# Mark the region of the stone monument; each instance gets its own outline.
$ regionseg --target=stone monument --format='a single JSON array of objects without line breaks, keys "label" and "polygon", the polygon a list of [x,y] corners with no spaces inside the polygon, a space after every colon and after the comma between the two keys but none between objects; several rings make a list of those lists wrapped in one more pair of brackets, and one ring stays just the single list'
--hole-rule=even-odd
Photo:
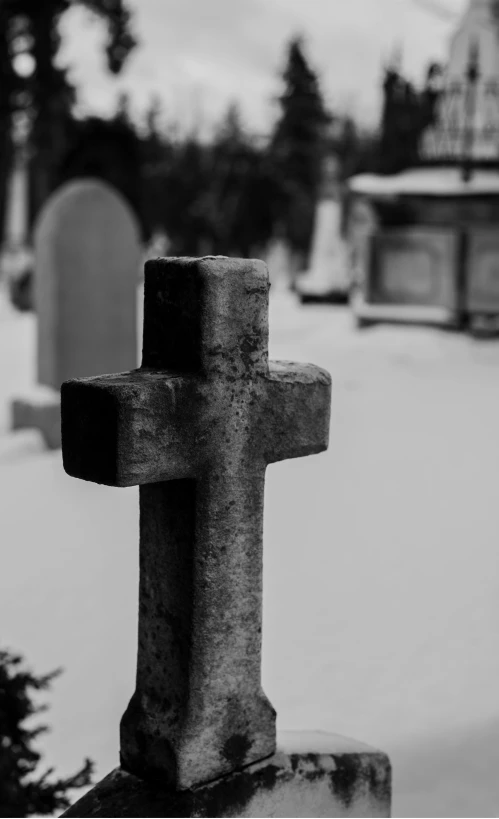
[{"label": "stone monument", "polygon": [[355,315],[362,321],[402,321],[428,323],[472,330],[485,320],[499,325],[499,8],[497,0],[468,0],[468,5],[451,39],[448,58],[433,121],[423,132],[420,147],[420,165],[392,176],[358,175],[350,180],[350,189],[354,199],[369,201],[376,213],[380,226],[367,241],[363,268],[357,277],[352,303]]},{"label": "stone monument", "polygon": [[290,290],[294,281],[294,263],[292,251],[285,239],[279,236],[275,236],[269,243],[265,257],[265,262],[268,268],[272,293],[288,291]]},{"label": "stone monument", "polygon": [[38,322],[37,343],[37,361],[38,385],[31,395],[14,401],[12,409],[12,429],[39,428],[49,449],[60,447],[60,386],[66,379],[96,375],[102,371],[125,371],[137,364],[136,313],[137,286],[141,253],[137,223],[131,210],[119,193],[100,180],[85,179],[70,182],[63,186],[51,197],[42,211],[35,230],[35,299]]},{"label": "stone monument", "polygon": [[339,174],[339,161],[333,153],[324,160],[322,191],[316,209],[310,265],[310,269],[297,279],[296,288],[302,302],[323,302],[344,303],[348,300],[349,286],[349,262],[347,246],[341,232],[342,214]]},{"label": "stone monument", "polygon": [[390,768],[386,756],[363,745],[322,733],[284,735],[276,746],[275,711],[261,688],[263,513],[265,470],[271,462],[323,452],[328,446],[331,384],[329,374],[313,365],[268,361],[268,272],[263,262],[209,257],[198,259],[160,259],[146,263],[142,367],[132,372],[66,382],[61,389],[63,461],[67,474],[109,486],[140,486],[140,572],[137,686],[121,723],[121,768],[114,771],[63,815],[70,816],[389,816]]}]

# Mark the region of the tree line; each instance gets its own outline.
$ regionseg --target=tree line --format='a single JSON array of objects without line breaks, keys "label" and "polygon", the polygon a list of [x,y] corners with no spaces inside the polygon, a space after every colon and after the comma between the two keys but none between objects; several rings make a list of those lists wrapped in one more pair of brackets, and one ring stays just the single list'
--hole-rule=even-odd
[{"label": "tree line", "polygon": [[[138,217],[144,241],[158,231],[167,233],[172,254],[184,255],[215,254],[253,256],[261,252],[273,236],[285,239],[297,255],[305,258],[309,250],[324,154],[333,150],[340,158],[344,177],[363,171],[392,173],[418,161],[417,146],[421,132],[433,115],[436,94],[433,79],[437,66],[430,67],[424,88],[416,89],[393,64],[385,68],[382,76],[384,105],[379,127],[367,132],[348,114],[328,110],[319,78],[309,61],[303,39],[295,38],[288,43],[283,61],[277,118],[269,134],[257,136],[246,127],[236,102],[231,105],[209,139],[194,131],[183,135],[165,116],[158,99],[151,102],[144,127],[139,127],[130,117],[127,98],[122,96],[112,117],[77,117],[74,112],[78,92],[56,60],[60,46],[59,22],[64,13],[77,2],[101,17],[107,26],[106,60],[110,72],[119,74],[137,43],[130,14],[123,0],[29,0],[1,0],[0,11],[0,232],[5,223],[6,191],[14,148],[13,137],[16,118],[23,117],[29,131],[29,178],[30,226],[51,192],[68,179],[89,175],[107,180],[123,193]],[[31,59],[33,71],[18,71],[20,55]]]}]

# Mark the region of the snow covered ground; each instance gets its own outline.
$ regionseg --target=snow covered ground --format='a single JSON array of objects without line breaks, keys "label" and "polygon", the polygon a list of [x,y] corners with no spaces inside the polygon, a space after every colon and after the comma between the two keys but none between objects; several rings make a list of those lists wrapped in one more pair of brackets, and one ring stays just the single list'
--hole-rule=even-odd
[{"label": "snow covered ground", "polygon": [[[267,472],[265,538],[263,682],[283,727],[331,730],[375,745],[390,753],[394,770],[394,816],[499,816],[499,654],[497,650],[499,611],[499,342],[477,342],[462,336],[417,328],[380,326],[358,333],[345,309],[319,306],[299,307],[289,295],[280,293],[271,303],[271,357],[310,361],[328,368],[334,379],[330,451],[324,455],[273,465]],[[0,539],[2,554],[0,577],[0,644],[21,651],[39,674],[61,665],[66,669],[49,696],[52,733],[42,740],[47,757],[61,775],[74,772],[86,754],[96,760],[99,778],[118,763],[118,721],[134,688],[138,560],[138,490],[101,487],[69,478],[62,470],[60,452],[45,453],[36,432],[8,433],[9,400],[34,383],[35,319],[0,305]]]}]

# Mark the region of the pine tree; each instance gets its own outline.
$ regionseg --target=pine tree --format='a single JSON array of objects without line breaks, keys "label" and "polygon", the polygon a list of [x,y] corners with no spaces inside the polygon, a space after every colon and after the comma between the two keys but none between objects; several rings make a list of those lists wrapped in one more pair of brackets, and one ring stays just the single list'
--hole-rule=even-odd
[{"label": "pine tree", "polygon": [[[31,127],[30,146],[32,150],[31,177],[31,216],[32,220],[54,186],[54,179],[58,160],[65,147],[66,130],[77,92],[69,81],[66,70],[56,66],[61,40],[59,32],[59,20],[71,6],[81,4],[103,19],[107,27],[108,37],[105,47],[109,71],[119,73],[135,43],[130,27],[130,15],[123,0],[0,0],[0,148],[6,134],[11,134],[14,117],[21,111],[29,118]],[[5,192],[7,166],[0,149],[0,207]],[[20,55],[30,58],[34,69],[30,72],[20,73],[17,65]]]},{"label": "pine tree", "polygon": [[59,160],[54,176],[55,186],[79,177],[93,177],[103,180],[121,192],[133,209],[138,220],[143,226],[141,163],[141,141],[121,99],[116,115],[110,119],[91,117],[81,120],[73,121],[68,128],[68,148]]},{"label": "pine tree", "polygon": [[324,142],[325,128],[329,121],[317,76],[307,61],[301,38],[294,38],[289,44],[285,69],[283,73],[284,90],[279,99],[281,113],[275,128],[270,149],[275,174],[277,178],[280,194],[276,204],[276,221],[281,225],[281,231],[295,250],[305,255],[308,251],[311,239],[316,202],[320,183],[322,155]]},{"label": "pine tree", "polygon": [[245,257],[259,254],[272,233],[271,207],[274,196],[266,151],[245,128],[237,106],[231,105],[219,124],[210,140],[201,140],[195,132],[182,137],[171,125],[169,129],[159,128],[157,107],[151,108],[147,118],[146,131],[141,146],[143,158],[142,173],[144,210],[149,235],[158,230],[166,233],[171,243],[170,252],[174,255],[192,255],[219,254]]},{"label": "pine tree", "polygon": [[210,149],[210,184],[204,204],[205,210],[210,219],[214,252],[222,254],[247,257],[259,253],[268,241],[272,233],[272,217],[271,208],[274,191],[265,152],[245,129],[238,106],[231,103],[219,126]]},{"label": "pine tree", "polygon": [[165,128],[161,125],[162,113],[162,106],[158,96],[153,96],[146,112],[144,133],[140,142],[141,164],[141,206],[145,228],[145,234],[147,239],[157,232],[165,232],[165,199],[168,200],[168,191],[164,181],[165,174],[171,166],[173,151],[173,139],[171,135],[163,132]]},{"label": "pine tree", "polygon": [[52,779],[53,769],[49,769],[40,775],[37,771],[42,755],[34,749],[33,743],[40,735],[48,730],[46,726],[26,727],[26,721],[37,714],[46,710],[46,706],[35,705],[33,693],[47,690],[55,678],[60,674],[60,670],[41,676],[36,676],[22,667],[22,658],[7,651],[0,651],[0,817],[25,817],[35,815],[51,815],[69,807],[68,790],[85,787],[91,784],[93,765],[87,758],[81,769],[74,775],[64,779]]},{"label": "pine tree", "polygon": [[155,201],[159,209],[154,219],[154,227],[164,230],[172,243],[171,250],[172,255],[198,256],[213,253],[211,227],[204,203],[204,199],[211,183],[209,147],[202,143],[195,131],[181,139],[173,140],[166,151],[164,161],[157,163],[155,168],[151,167],[145,181],[145,191],[153,182],[155,194]]},{"label": "pine tree", "polygon": [[432,62],[428,68],[425,84],[420,91],[404,77],[398,65],[390,65],[385,68],[383,82],[383,94],[384,100],[381,120],[379,154],[379,172],[388,174],[399,172],[420,163],[419,150],[420,142],[424,129],[433,121],[440,92],[438,79],[442,71],[438,64]]}]

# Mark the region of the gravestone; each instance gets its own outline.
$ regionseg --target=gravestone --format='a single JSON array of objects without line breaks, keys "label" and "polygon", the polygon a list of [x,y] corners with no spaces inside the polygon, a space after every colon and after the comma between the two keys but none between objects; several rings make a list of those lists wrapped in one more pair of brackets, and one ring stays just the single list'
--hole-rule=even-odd
[{"label": "gravestone", "polygon": [[282,735],[276,748],[275,711],[261,688],[263,509],[265,471],[268,463],[323,452],[328,446],[331,384],[329,374],[314,365],[268,361],[268,272],[263,262],[210,257],[148,261],[145,267],[143,365],[133,372],[69,381],[61,389],[63,460],[68,475],[110,486],[140,486],[140,576],[137,687],[121,722],[121,765],[63,815],[67,816],[389,816],[390,768],[386,756],[365,746],[320,732]]},{"label": "gravestone", "polygon": [[297,279],[296,289],[302,302],[322,302],[345,303],[348,297],[350,281],[349,261],[346,243],[342,235],[342,212],[339,171],[339,160],[332,154],[325,158],[323,169],[322,189],[316,208],[309,269]]},{"label": "gravestone", "polygon": [[137,364],[136,315],[137,286],[141,251],[136,219],[123,197],[105,183],[90,179],[71,182],[63,186],[49,199],[40,216],[35,231],[35,298],[38,322],[37,345],[38,386],[31,395],[13,402],[13,429],[32,427],[40,429],[48,446],[54,448],[60,446],[60,387],[63,381],[73,378],[96,375],[103,370],[114,372],[128,370]]},{"label": "gravestone", "polygon": [[294,261],[292,252],[288,243],[282,237],[275,237],[269,244],[265,258],[269,273],[270,282],[273,293],[290,290],[294,277]]}]

